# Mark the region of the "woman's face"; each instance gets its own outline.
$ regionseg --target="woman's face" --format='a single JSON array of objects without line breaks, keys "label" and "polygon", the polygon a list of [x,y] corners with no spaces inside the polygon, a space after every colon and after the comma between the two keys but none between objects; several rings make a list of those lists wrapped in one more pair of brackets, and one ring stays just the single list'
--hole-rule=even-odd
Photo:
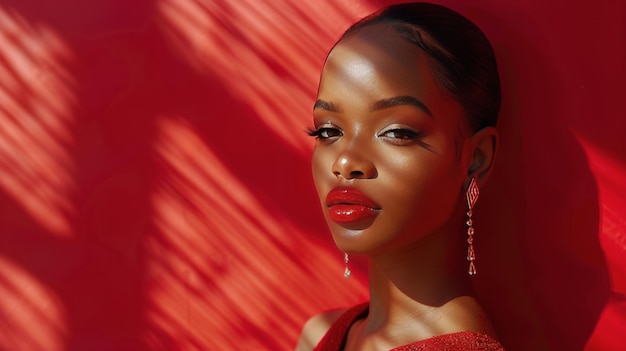
[{"label": "woman's face", "polygon": [[383,25],[372,25],[344,38],[331,52],[323,69],[314,114],[315,134],[318,138],[313,155],[312,166],[314,180],[325,216],[337,246],[346,252],[374,254],[397,247],[410,245],[426,235],[446,231],[459,199],[463,183],[467,177],[469,165],[468,149],[461,132],[462,109],[454,99],[444,93],[437,84],[427,55],[416,46],[399,37],[395,32]]}]

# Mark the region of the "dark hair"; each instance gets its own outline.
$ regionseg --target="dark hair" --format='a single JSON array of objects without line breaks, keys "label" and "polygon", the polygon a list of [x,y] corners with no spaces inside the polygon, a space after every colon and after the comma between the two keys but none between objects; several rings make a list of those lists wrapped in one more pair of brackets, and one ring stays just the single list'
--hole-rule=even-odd
[{"label": "dark hair", "polygon": [[382,23],[391,26],[401,37],[418,46],[431,57],[435,75],[441,87],[455,98],[466,111],[468,125],[473,133],[487,126],[495,126],[496,124],[501,102],[500,84],[494,52],[487,38],[477,26],[461,15],[443,6],[427,3],[407,3],[388,6],[364,18],[350,27],[341,38],[368,26]]}]

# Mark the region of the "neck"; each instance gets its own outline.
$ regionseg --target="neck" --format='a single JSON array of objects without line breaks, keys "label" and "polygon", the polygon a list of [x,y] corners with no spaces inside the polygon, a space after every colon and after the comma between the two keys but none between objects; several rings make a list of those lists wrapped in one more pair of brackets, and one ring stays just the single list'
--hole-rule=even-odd
[{"label": "neck", "polygon": [[473,296],[471,282],[465,268],[465,252],[464,243],[460,236],[440,235],[432,235],[413,244],[370,257],[369,268],[370,292],[370,311],[366,328],[373,331],[383,328],[393,330],[398,325],[407,324],[406,321],[420,321],[426,326],[432,326],[442,319],[439,310],[450,301],[466,296]]}]

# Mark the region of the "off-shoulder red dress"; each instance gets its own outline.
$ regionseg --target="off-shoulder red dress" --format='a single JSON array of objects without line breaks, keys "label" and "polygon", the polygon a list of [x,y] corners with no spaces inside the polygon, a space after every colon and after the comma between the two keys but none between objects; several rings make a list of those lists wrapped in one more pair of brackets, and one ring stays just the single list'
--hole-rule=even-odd
[{"label": "off-shoulder red dress", "polygon": [[[440,335],[395,348],[389,351],[505,351],[499,342],[489,336],[474,332],[464,331],[448,334]],[[349,329],[355,321],[366,317],[369,311],[369,304],[365,303],[360,305],[355,306],[347,311],[335,321],[323,338],[313,351],[342,351],[345,345]]]}]

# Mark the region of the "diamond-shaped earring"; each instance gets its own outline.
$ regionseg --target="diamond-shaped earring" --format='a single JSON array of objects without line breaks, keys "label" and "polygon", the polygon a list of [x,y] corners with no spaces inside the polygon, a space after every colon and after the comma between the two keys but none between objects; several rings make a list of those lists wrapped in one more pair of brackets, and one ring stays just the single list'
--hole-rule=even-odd
[{"label": "diamond-shaped earring", "polygon": [[467,259],[469,262],[469,268],[468,272],[471,277],[477,273],[474,262],[476,258],[473,245],[473,239],[474,231],[472,217],[472,210],[479,197],[479,189],[475,177],[472,177],[467,189],[466,194],[468,209],[467,215],[468,219],[466,223],[468,227],[467,232],[468,237],[467,240],[468,246]]}]

